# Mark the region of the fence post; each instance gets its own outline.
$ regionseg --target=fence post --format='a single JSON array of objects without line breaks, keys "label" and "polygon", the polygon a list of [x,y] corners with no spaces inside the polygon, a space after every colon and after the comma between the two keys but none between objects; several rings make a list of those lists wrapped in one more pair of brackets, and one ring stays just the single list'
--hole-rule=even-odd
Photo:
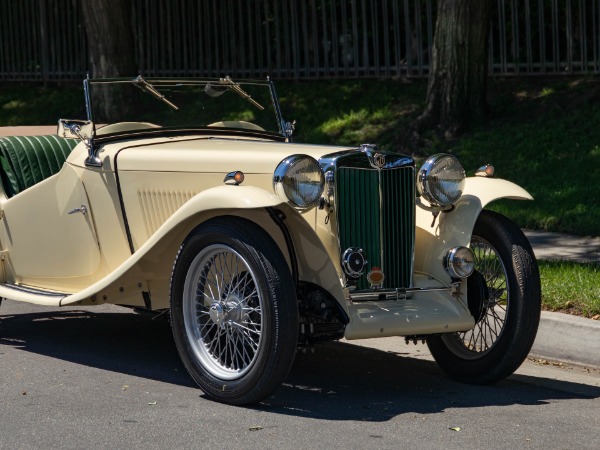
[{"label": "fence post", "polygon": [[48,41],[47,18],[47,7],[46,0],[39,0],[39,15],[40,37],[40,41],[39,45],[41,58],[41,75],[43,82],[44,86],[46,86],[48,79]]}]

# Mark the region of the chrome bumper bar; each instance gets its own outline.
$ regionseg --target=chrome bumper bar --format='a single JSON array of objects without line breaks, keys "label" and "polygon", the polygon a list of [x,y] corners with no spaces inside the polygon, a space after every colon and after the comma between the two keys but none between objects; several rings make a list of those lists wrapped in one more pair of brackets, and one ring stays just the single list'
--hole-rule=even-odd
[{"label": "chrome bumper bar", "polygon": [[457,296],[460,292],[461,283],[458,282],[446,287],[404,288],[373,290],[350,291],[348,295],[350,300],[354,302],[374,301],[395,300],[404,300],[416,293],[438,292],[445,291],[450,292],[453,296]]}]

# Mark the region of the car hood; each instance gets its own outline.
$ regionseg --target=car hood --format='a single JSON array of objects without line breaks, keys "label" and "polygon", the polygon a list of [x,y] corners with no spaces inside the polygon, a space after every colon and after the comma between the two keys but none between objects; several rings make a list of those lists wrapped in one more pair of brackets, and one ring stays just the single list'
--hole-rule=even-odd
[{"label": "car hood", "polygon": [[227,172],[240,170],[246,173],[272,173],[280,162],[289,155],[298,154],[307,154],[318,160],[323,155],[341,151],[348,151],[349,147],[324,146],[256,140],[216,138],[189,138],[184,140],[166,139],[158,142],[154,141],[141,146],[139,142],[122,143],[118,149],[113,144],[109,153],[113,153],[119,171],[199,172]]}]

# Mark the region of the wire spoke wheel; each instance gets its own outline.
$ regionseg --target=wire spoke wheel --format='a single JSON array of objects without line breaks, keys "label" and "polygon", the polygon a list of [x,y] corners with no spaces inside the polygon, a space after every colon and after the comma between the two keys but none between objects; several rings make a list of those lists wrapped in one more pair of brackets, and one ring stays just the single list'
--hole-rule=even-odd
[{"label": "wire spoke wheel", "polygon": [[196,256],[191,265],[186,278],[183,296],[185,329],[194,352],[211,374],[223,379],[234,379],[244,375],[253,364],[262,341],[262,318],[263,296],[259,293],[254,276],[247,262],[234,250],[223,245],[214,245],[206,248]]},{"label": "wire spoke wheel", "polygon": [[428,337],[427,342],[434,359],[447,374],[457,380],[470,383],[483,384],[496,382],[510,375],[520,366],[532,347],[538,327],[541,307],[541,293],[538,267],[530,245],[520,228],[507,218],[497,213],[483,210],[476,221],[471,240],[471,247],[475,256],[475,271],[467,280],[467,297],[468,309],[474,319],[474,327],[468,331]]},{"label": "wire spoke wheel", "polygon": [[503,332],[506,322],[506,318],[510,304],[510,292],[506,268],[497,251],[489,242],[478,236],[472,236],[471,247],[475,256],[475,269],[481,276],[486,288],[487,295],[482,302],[482,314],[472,330],[462,333],[458,333],[460,343],[455,339],[451,339],[452,348],[464,357],[479,357],[484,353],[489,351],[498,341]]},{"label": "wire spoke wheel", "polygon": [[295,286],[285,259],[275,242],[264,230],[254,223],[242,218],[225,216],[210,220],[194,229],[180,247],[175,263],[171,280],[171,324],[176,346],[182,361],[191,376],[208,396],[220,402],[238,405],[255,403],[267,397],[279,387],[291,368],[298,340],[298,309]]}]

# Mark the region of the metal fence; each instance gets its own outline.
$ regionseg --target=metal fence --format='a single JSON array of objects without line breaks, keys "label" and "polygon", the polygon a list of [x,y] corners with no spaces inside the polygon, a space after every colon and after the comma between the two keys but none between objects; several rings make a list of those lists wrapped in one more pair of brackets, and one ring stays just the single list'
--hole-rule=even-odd
[{"label": "metal fence", "polygon": [[[211,76],[264,77],[303,79],[337,77],[419,77],[427,75],[435,25],[436,0],[133,0],[132,26],[136,36],[136,56],[141,73],[150,76]],[[494,13],[490,44],[490,73],[501,75],[600,73],[600,0],[494,0]],[[76,0],[0,0],[0,80],[60,80],[81,79],[88,69],[86,38]]]}]

